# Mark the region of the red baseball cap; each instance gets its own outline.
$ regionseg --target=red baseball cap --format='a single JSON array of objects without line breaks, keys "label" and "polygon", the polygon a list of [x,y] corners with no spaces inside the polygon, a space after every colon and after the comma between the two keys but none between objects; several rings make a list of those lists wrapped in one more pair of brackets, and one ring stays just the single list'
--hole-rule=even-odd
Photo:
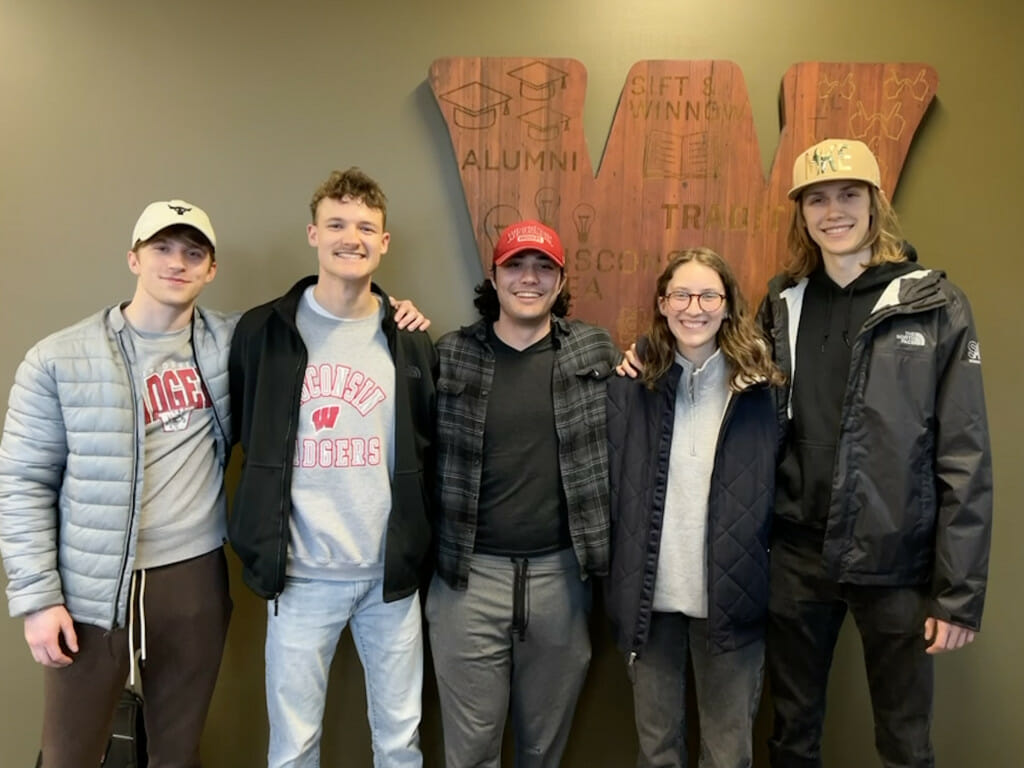
[{"label": "red baseball cap", "polygon": [[548,257],[560,267],[564,268],[565,264],[564,249],[557,232],[536,220],[525,220],[510,225],[503,230],[494,248],[493,255],[493,266],[499,266],[513,256],[526,251],[537,251]]}]

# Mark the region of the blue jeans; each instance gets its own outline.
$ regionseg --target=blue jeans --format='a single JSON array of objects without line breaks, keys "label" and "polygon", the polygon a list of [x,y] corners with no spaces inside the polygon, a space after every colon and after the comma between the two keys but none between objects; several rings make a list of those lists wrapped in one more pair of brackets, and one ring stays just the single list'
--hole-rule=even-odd
[{"label": "blue jeans", "polygon": [[418,594],[388,604],[382,601],[382,580],[336,581],[289,577],[276,605],[269,603],[266,645],[266,693],[270,731],[268,762],[270,768],[319,768],[320,744],[329,670],[342,631],[350,622],[354,641],[364,669],[368,717],[372,737],[375,768],[421,768],[418,730],[421,714],[421,695],[423,671],[423,645]]},{"label": "blue jeans", "polygon": [[692,662],[700,729],[700,768],[749,768],[752,764],[752,730],[761,694],[764,657],[764,639],[729,652],[713,655],[709,652],[706,633],[707,621],[688,617],[680,613],[656,613],[651,614],[651,625],[648,643],[629,667],[634,695],[634,707],[639,747],[638,768],[686,768],[688,760],[686,741],[686,702],[687,656]]}]

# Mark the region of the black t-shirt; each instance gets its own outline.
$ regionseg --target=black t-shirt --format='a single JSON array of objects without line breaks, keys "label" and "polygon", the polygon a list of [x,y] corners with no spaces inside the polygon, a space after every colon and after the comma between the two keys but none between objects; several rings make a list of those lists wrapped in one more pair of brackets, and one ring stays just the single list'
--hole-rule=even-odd
[{"label": "black t-shirt", "polygon": [[475,547],[477,553],[507,556],[533,556],[565,549],[571,545],[565,497],[561,485],[552,390],[554,350],[550,334],[522,351],[507,346],[489,329],[489,342],[495,354],[494,376],[489,397],[484,435],[482,472]]}]

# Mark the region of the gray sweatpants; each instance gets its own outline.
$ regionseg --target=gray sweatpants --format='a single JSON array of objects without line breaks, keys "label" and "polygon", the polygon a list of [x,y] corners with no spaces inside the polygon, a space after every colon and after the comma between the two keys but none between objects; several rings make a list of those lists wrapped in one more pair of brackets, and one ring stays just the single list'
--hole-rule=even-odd
[{"label": "gray sweatpants", "polygon": [[503,729],[511,703],[516,768],[557,768],[567,742],[577,700],[585,677],[591,652],[587,621],[590,604],[590,582],[580,581],[578,563],[571,549],[530,559],[472,555],[467,591],[455,591],[435,575],[431,585],[425,610],[441,706],[447,768],[499,768]]}]

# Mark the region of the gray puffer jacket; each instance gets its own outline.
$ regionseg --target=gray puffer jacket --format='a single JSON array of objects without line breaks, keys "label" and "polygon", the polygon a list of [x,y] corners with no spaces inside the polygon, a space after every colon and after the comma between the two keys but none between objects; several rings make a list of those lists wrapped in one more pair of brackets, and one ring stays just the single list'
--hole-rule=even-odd
[{"label": "gray puffer jacket", "polygon": [[[120,306],[102,311],[37,343],[17,369],[0,446],[0,551],[8,579],[9,614],[17,616],[64,603],[74,620],[107,629],[124,625],[138,526],[138,503],[142,496],[144,421],[141,396],[129,369],[123,336],[127,329]],[[237,317],[196,308],[191,334],[197,367],[214,404],[218,458],[224,466],[231,446],[227,364],[230,341]]]}]

